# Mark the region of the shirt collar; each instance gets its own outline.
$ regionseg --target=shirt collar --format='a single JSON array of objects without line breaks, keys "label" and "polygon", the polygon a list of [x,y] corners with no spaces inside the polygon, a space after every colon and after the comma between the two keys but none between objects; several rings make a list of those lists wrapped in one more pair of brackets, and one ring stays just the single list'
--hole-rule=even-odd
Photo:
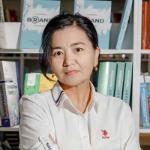
[{"label": "shirt collar", "polygon": [[[69,98],[65,93],[61,86],[60,86],[59,82],[56,82],[56,83],[52,89],[52,91],[51,89],[53,99],[56,105],[56,106],[60,107],[64,107],[75,113],[80,113],[74,106]],[[90,82],[91,90],[91,98],[90,103],[89,103],[86,111],[90,111],[93,107],[96,109],[95,100],[96,102],[95,93],[95,88],[93,84],[91,83],[93,82]]]},{"label": "shirt collar", "polygon": [[56,83],[52,89],[51,88],[52,96],[54,101],[57,106],[61,103],[59,102],[64,98],[62,98],[64,94],[64,91],[61,87],[59,83],[60,82],[56,82]]}]

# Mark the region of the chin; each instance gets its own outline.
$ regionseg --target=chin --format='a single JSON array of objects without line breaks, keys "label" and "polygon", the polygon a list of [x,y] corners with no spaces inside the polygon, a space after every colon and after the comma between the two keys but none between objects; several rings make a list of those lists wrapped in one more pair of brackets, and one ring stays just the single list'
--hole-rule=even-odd
[{"label": "chin", "polygon": [[60,84],[66,86],[73,87],[74,86],[78,86],[86,82],[90,82],[90,80],[86,81],[85,80],[83,81],[75,81],[71,80],[73,81],[65,81],[67,82],[63,81],[60,81]]},{"label": "chin", "polygon": [[61,84],[66,86],[70,86],[70,87],[79,85],[79,83],[71,82],[61,82]]}]

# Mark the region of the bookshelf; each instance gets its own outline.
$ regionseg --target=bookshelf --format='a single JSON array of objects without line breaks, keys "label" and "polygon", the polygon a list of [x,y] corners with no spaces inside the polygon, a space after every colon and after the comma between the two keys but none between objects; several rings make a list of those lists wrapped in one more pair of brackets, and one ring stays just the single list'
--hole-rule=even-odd
[{"label": "bookshelf", "polygon": [[17,49],[10,49],[12,50],[8,49],[1,49],[0,47],[0,53],[3,54],[39,54],[39,50],[37,49],[30,49],[30,51],[27,49],[21,49],[23,50]]},{"label": "bookshelf", "polygon": [[148,129],[146,129],[140,128],[140,133],[143,134],[145,133],[150,134],[150,130]]},{"label": "bookshelf", "polygon": [[150,54],[150,48],[149,50],[145,49],[147,50],[141,50],[141,54]]},{"label": "bookshelf", "polygon": [[134,52],[135,54],[134,50],[130,49],[131,50],[127,50],[123,49],[125,50],[121,49],[123,50],[109,49],[111,50],[101,50],[100,54],[103,54],[101,55],[106,54],[111,54],[109,55],[114,54],[131,54],[131,56]]},{"label": "bookshelf", "polygon": [[[150,129],[144,129],[140,127],[140,83],[141,67],[142,55],[145,54],[150,55],[150,48],[149,50],[145,50],[141,49],[141,33],[142,11],[142,0],[134,0],[132,7],[132,10],[131,15],[127,29],[127,33],[126,33],[124,42],[123,43],[123,47],[121,50],[117,50],[114,48],[115,46],[117,34],[119,30],[119,23],[113,23],[112,26],[111,34],[110,39],[110,49],[106,50],[101,50],[100,54],[103,55],[107,55],[111,57],[113,55],[125,55],[129,56],[129,60],[133,62],[133,72],[132,93],[132,110],[135,117],[136,123],[136,125],[138,129],[139,135],[148,134],[150,135]],[[28,65],[26,60],[35,62],[37,64],[38,57],[39,51],[36,49],[22,49],[16,48],[18,49],[0,49],[0,60],[18,60],[20,64],[20,74],[21,88],[23,92],[23,75],[24,65]],[[12,0],[10,4],[10,0],[3,0],[4,2],[4,7],[10,7],[14,6],[17,11],[17,14],[20,20],[21,16],[21,12],[20,14],[22,0]],[[112,12],[120,12],[122,11],[125,0],[112,0]],[[66,10],[70,12],[74,11],[73,10],[73,0],[62,0],[61,9],[62,10]],[[0,127],[0,132],[9,131],[18,131],[18,126],[16,127],[8,128]]]},{"label": "bookshelf", "polygon": [[18,126],[10,127],[0,127],[0,132],[16,132],[17,131],[18,133],[19,129],[19,124]]}]

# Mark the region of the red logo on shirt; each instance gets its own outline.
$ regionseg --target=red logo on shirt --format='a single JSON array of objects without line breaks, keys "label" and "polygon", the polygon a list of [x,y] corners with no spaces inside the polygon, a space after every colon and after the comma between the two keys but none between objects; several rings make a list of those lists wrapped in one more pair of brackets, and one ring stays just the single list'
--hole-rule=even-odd
[{"label": "red logo on shirt", "polygon": [[107,130],[101,130],[101,135],[103,139],[109,138],[109,134]]}]

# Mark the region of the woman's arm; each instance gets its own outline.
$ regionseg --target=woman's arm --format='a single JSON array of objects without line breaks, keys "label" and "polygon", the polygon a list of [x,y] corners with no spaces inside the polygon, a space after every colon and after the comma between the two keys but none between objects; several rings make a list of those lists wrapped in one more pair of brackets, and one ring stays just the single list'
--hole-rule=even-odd
[{"label": "woman's arm", "polygon": [[141,150],[139,143],[138,133],[139,135],[137,128],[135,124],[135,119],[134,121],[133,113],[131,111],[130,107],[127,105],[125,105],[124,109],[125,109],[122,119],[122,125],[121,130],[122,128],[122,137],[121,135],[123,146],[123,150]]},{"label": "woman's arm", "polygon": [[59,150],[59,147],[55,138],[55,132],[52,119],[48,116],[50,116],[49,108],[44,102],[46,102],[41,99],[39,101],[39,97],[36,97],[36,94],[35,96],[29,97],[22,97],[21,101],[20,102],[20,117],[21,115],[20,124],[20,149],[23,150]]}]

